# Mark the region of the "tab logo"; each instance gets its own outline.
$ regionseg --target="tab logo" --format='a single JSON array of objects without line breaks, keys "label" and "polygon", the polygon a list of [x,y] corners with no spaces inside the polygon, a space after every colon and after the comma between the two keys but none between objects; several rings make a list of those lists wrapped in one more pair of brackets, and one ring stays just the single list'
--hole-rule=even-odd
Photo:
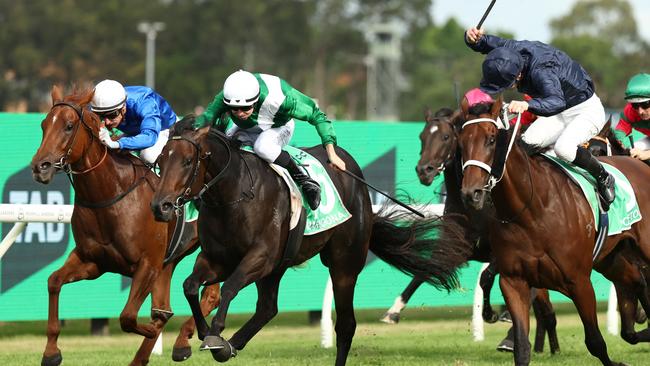
[{"label": "tab logo", "polygon": [[[59,223],[29,223],[25,229],[2,259],[0,289],[0,294],[7,291],[65,254],[70,240],[70,229],[69,224]],[[49,185],[39,184],[32,179],[31,169],[27,167],[13,175],[7,180],[3,191],[2,202],[13,204],[70,204],[70,184],[66,178],[58,175]],[[13,227],[14,223],[2,223],[2,232],[6,234]]]}]

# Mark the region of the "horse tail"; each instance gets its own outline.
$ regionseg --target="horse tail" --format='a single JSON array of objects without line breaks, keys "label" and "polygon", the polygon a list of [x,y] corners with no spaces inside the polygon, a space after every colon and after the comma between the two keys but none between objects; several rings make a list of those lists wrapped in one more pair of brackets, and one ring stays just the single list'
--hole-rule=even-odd
[{"label": "horse tail", "polygon": [[458,269],[466,263],[473,250],[473,244],[465,239],[464,229],[458,224],[459,218],[448,215],[413,219],[412,215],[397,208],[384,207],[374,217],[370,245],[370,250],[381,259],[390,265],[406,274],[422,279],[436,288],[450,290],[460,287],[458,276]]}]

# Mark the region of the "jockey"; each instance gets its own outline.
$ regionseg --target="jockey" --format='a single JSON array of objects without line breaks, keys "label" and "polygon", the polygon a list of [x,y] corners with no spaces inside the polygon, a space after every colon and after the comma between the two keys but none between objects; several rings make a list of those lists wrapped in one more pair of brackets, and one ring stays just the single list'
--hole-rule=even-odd
[{"label": "jockey", "polygon": [[[650,138],[650,74],[646,73],[641,73],[633,76],[629,81],[625,93],[625,100],[628,102],[624,108],[614,132],[617,138],[622,141],[631,133],[633,128],[647,136],[644,140]],[[645,148],[631,148],[630,155],[641,160],[650,160],[650,146],[645,146]]]},{"label": "jockey", "polygon": [[535,146],[546,147],[554,144],[554,150],[557,156],[584,169],[594,177],[604,210],[608,210],[615,197],[614,178],[588,150],[579,145],[587,141],[598,133],[606,122],[604,107],[595,92],[592,80],[583,68],[562,51],[540,42],[508,40],[492,35],[485,35],[482,29],[470,28],[465,32],[465,42],[473,50],[487,55],[482,65],[483,75],[480,86],[483,91],[490,94],[498,94],[509,88],[514,88],[533,97],[528,101],[512,101],[509,105],[509,112],[514,113],[522,113],[529,110],[539,117],[521,137],[524,142]]},{"label": "jockey", "polygon": [[295,126],[294,119],[305,121],[314,126],[326,150],[330,163],[340,169],[345,170],[345,164],[335,152],[336,137],[331,123],[323,112],[316,105],[312,99],[295,89],[277,76],[255,73],[239,70],[230,75],[225,81],[223,89],[206,108],[204,113],[197,117],[197,126],[214,125],[221,130],[226,130],[226,134],[252,146],[255,153],[267,162],[277,164],[288,170],[294,180],[301,188],[311,209],[315,210],[320,205],[320,187],[317,182],[301,170],[291,156],[281,148],[289,143],[293,135]]},{"label": "jockey", "polygon": [[[92,111],[96,113],[105,127],[100,128],[100,140],[111,149],[117,149],[140,150],[140,158],[149,164],[153,164],[161,152],[169,137],[169,129],[177,120],[177,116],[170,106],[162,97],[149,87],[141,86],[130,86],[124,87],[119,82],[112,80],[104,80],[96,85],[93,98],[90,105]],[[123,137],[114,141],[111,137],[108,129],[116,128],[124,133]]]}]

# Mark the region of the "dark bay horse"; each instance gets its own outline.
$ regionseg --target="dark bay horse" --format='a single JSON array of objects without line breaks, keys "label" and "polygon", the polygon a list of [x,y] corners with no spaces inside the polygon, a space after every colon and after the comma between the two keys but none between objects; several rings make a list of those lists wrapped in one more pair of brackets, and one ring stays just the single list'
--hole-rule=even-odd
[{"label": "dark bay horse", "polygon": [[[172,314],[169,296],[172,273],[177,263],[199,246],[196,223],[192,225],[191,239],[184,251],[168,264],[163,264],[167,243],[174,229],[174,223],[156,222],[149,206],[158,178],[135,157],[128,153],[111,152],[98,139],[99,117],[85,108],[93,97],[93,89],[63,97],[61,90],[55,86],[51,93],[53,106],[41,124],[43,135],[42,142],[31,162],[34,180],[48,184],[56,172],[63,171],[69,173],[75,192],[75,203],[71,223],[75,245],[62,267],[51,274],[48,280],[49,302],[47,338],[42,365],[55,366],[61,364],[62,356],[57,344],[60,328],[58,314],[60,289],[64,285],[75,281],[96,279],[108,271],[133,278],[127,302],[120,316],[120,325],[124,331],[136,333],[145,337],[131,364],[146,365],[157,337]],[[191,351],[188,340],[192,335],[194,327],[193,319],[189,319],[183,326],[175,344],[173,358],[180,361],[189,357]],[[204,291],[201,309],[206,315],[217,306],[219,298],[219,286],[215,284]],[[137,323],[138,311],[149,293],[152,297],[151,321],[147,324]]]},{"label": "dark bay horse", "polygon": [[[463,240],[463,234],[454,223],[436,218],[420,219],[401,226],[395,224],[406,217],[389,211],[374,215],[367,187],[327,164],[326,150],[319,146],[305,150],[322,162],[340,194],[343,203],[352,216],[340,225],[317,234],[304,237],[297,255],[287,262],[282,260],[289,232],[290,196],[285,184],[268,164],[255,155],[239,151],[239,146],[219,131],[205,127],[197,130],[192,127],[193,119],[187,118],[176,124],[169,140],[160,156],[161,180],[151,205],[157,217],[166,220],[172,217],[176,202],[186,200],[203,190],[199,224],[202,249],[193,272],[184,283],[185,293],[195,316],[199,337],[203,339],[202,349],[209,349],[217,361],[224,362],[241,350],[260,329],[278,313],[278,286],[288,266],[299,264],[318,254],[331,275],[335,300],[337,344],[336,365],[345,365],[356,327],[353,305],[354,290],[357,278],[365,263],[368,250],[372,250],[378,257],[399,269],[425,279],[434,286],[450,289],[458,285],[456,269],[465,262],[472,245]],[[259,296],[253,317],[227,341],[221,338],[229,305],[240,289],[254,282]],[[223,281],[221,303],[210,327],[198,310],[197,292],[201,284]],[[363,176],[360,167],[346,151],[337,147],[337,153],[346,163],[347,169],[358,176]],[[439,236],[433,240],[431,229],[440,228]]]},{"label": "dark bay horse", "polygon": [[[500,286],[513,320],[515,331],[515,348],[514,357],[516,365],[528,365],[530,361],[528,302],[531,287],[555,289],[573,300],[583,324],[587,349],[605,365],[621,365],[609,358],[606,345],[598,327],[595,295],[590,279],[592,267],[614,283],[616,288],[623,327],[621,333],[622,338],[631,343],[650,341],[650,329],[634,332],[634,322],[637,298],[647,312],[650,305],[646,280],[650,261],[650,228],[645,220],[634,223],[630,229],[617,235],[609,236],[595,260],[592,258],[596,239],[596,224],[590,208],[579,187],[552,163],[537,154],[529,155],[530,150],[518,142],[508,149],[513,133],[499,127],[502,123],[496,120],[503,104],[500,98],[487,111],[473,111],[464,100],[461,108],[464,126],[458,138],[465,167],[463,171],[462,192],[465,202],[475,208],[481,208],[489,194],[496,209],[496,216],[490,223],[490,238],[500,277]],[[599,159],[618,168],[628,178],[636,196],[642,216],[650,214],[650,191],[644,188],[650,179],[650,168],[642,162],[628,157],[614,156]]]},{"label": "dark bay horse", "polygon": [[[473,260],[481,262],[489,262],[490,266],[482,273],[479,283],[483,290],[483,318],[486,322],[493,323],[499,318],[490,305],[490,293],[496,274],[494,260],[491,254],[486,215],[494,215],[491,207],[478,211],[465,208],[462,202],[460,188],[462,177],[461,161],[457,143],[460,126],[457,122],[460,118],[459,114],[452,115],[453,110],[437,111],[433,116],[429,110],[425,117],[426,123],[419,137],[421,142],[420,159],[416,167],[418,178],[423,185],[429,186],[437,175],[444,172],[444,182],[447,193],[445,203],[445,212],[459,214],[470,219],[460,222],[466,229],[467,240],[477,244],[468,260]],[[546,334],[548,332],[551,353],[559,352],[559,343],[557,338],[555,314],[546,289],[535,290],[532,300],[533,309],[537,319],[536,334],[534,348],[535,352],[542,352]],[[498,345],[496,349],[511,351],[513,334],[512,329],[506,338]],[[423,282],[418,278],[414,278],[406,289],[407,295],[411,295]],[[404,303],[408,302],[408,297],[403,297]]]}]

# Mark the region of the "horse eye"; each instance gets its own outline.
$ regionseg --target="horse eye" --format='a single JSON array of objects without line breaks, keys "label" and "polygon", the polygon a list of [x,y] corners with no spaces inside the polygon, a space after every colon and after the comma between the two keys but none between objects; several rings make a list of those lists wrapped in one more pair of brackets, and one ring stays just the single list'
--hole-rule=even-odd
[{"label": "horse eye", "polygon": [[449,140],[450,136],[449,135],[445,135],[442,137],[443,141],[445,141]]},{"label": "horse eye", "polygon": [[496,140],[495,137],[490,137],[489,142],[490,145],[494,144]]},{"label": "horse eye", "polygon": [[74,124],[70,121],[69,120],[66,124],[65,129],[66,132],[69,132],[73,130],[74,126]]},{"label": "horse eye", "polygon": [[191,165],[192,163],[192,159],[188,158],[183,160],[183,167],[187,167]]}]

